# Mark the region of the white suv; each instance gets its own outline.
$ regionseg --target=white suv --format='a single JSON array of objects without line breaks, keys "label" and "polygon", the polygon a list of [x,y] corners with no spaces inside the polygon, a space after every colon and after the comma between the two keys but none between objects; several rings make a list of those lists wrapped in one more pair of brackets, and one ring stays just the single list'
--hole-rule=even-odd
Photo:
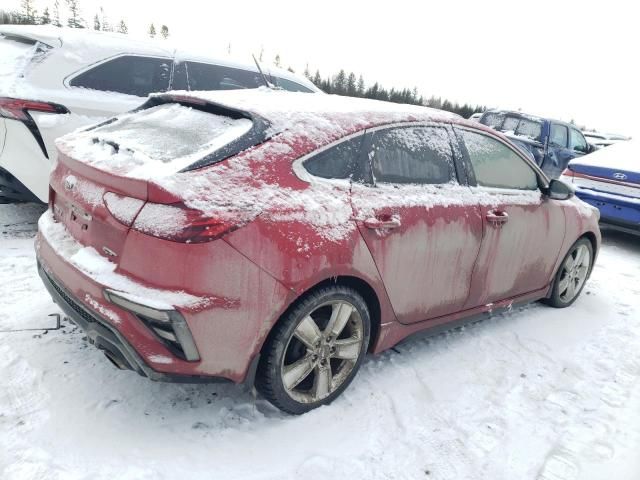
[{"label": "white suv", "polygon": [[[198,56],[171,48],[167,42],[134,40],[124,35],[48,26],[4,26],[0,28],[0,202],[17,201],[47,201],[49,173],[56,157],[54,140],[74,129],[138,107],[149,93],[171,90],[216,90],[261,87],[265,82],[255,66]],[[265,74],[270,83],[285,90],[308,92],[320,92],[310,81],[284,70],[269,67]]]}]

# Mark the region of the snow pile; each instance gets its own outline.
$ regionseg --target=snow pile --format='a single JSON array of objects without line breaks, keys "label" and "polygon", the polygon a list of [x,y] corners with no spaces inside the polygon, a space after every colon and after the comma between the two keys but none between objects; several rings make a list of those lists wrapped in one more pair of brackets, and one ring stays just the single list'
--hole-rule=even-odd
[{"label": "snow pile", "polygon": [[18,42],[7,40],[0,34],[0,94],[9,95],[14,91],[16,85],[20,83],[20,80],[31,60],[36,53],[37,49],[37,45],[27,45]]}]

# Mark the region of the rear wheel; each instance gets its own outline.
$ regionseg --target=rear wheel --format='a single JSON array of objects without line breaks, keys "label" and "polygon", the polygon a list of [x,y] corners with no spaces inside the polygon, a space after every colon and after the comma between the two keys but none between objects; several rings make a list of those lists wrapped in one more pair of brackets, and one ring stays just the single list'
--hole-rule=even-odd
[{"label": "rear wheel", "polygon": [[551,295],[545,302],[550,305],[557,308],[563,308],[569,306],[577,299],[585,284],[591,270],[593,261],[593,248],[589,239],[581,238],[570,249],[562,263],[556,275]]},{"label": "rear wheel", "polygon": [[346,389],[358,370],[366,353],[370,332],[370,320],[368,308],[362,297],[353,289],[336,285],[318,290],[307,295],[277,324],[265,345],[256,380],[256,387],[271,403],[282,410],[292,414],[302,414],[321,405],[330,403]]}]

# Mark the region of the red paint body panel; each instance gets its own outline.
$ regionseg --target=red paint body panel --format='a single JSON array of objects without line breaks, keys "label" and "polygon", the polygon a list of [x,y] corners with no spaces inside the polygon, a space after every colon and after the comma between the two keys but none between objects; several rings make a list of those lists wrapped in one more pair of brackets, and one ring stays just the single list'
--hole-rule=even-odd
[{"label": "red paint body panel", "polygon": [[[266,185],[315,197],[329,194],[343,218],[338,230],[322,227],[322,217],[312,226],[307,215],[309,204],[265,206],[236,230],[216,240],[200,244],[179,243],[152,237],[127,227],[114,218],[101,200],[105,192],[113,192],[146,202],[173,203],[181,200],[180,193],[166,191],[153,183],[110,174],[62,155],[51,178],[53,211],[57,208],[70,240],[82,247],[92,247],[102,256],[105,247],[117,255],[110,259],[117,267],[114,273],[157,291],[182,292],[206,300],[197,307],[174,306],[186,320],[202,359],[188,362],[173,355],[140,319],[106,300],[102,292],[105,286],[80,270],[40,233],[37,240],[38,260],[82,304],[119,331],[153,370],[173,374],[223,377],[239,383],[243,380],[274,324],[298,297],[319,283],[338,277],[354,277],[370,286],[380,306],[379,333],[370,350],[380,352],[417,331],[476,314],[515,301],[534,300],[545,296],[559,263],[575,240],[589,231],[599,247],[600,238],[595,212],[577,199],[561,202],[543,199],[538,206],[498,203],[489,207],[471,199],[473,195],[466,186],[465,202],[449,204],[447,190],[424,197],[425,203],[402,206],[402,194],[385,191],[388,205],[380,205],[379,190],[360,185],[308,183],[295,176],[291,163],[320,146],[304,138],[274,140],[211,167],[180,175],[195,181],[207,173],[224,171],[234,161],[249,158],[243,189],[222,192],[229,197],[246,194],[248,188]],[[380,219],[399,218],[400,224],[394,231],[372,230],[364,222],[372,216]],[[499,229],[486,223],[486,213],[497,208],[509,213],[509,221]],[[81,222],[70,222],[71,205],[92,218],[84,230]],[[83,188],[65,189],[65,180],[72,175]],[[213,191],[202,189],[203,200]],[[459,122],[482,130],[481,125]],[[325,144],[336,139],[328,135]]]}]

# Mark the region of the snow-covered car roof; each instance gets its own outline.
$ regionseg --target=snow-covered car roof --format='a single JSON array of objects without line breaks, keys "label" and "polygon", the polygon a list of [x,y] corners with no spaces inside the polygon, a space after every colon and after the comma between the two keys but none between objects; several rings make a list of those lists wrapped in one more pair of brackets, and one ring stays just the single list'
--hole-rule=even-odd
[{"label": "snow-covered car roof", "polygon": [[640,173],[640,140],[631,140],[629,141],[619,142],[612,145],[571,161],[570,165],[577,165],[592,166],[604,168],[621,169],[632,172],[636,172]]},{"label": "snow-covered car roof", "polygon": [[217,91],[176,91],[151,95],[157,97],[169,97],[203,101],[258,116],[268,121],[272,129],[277,131],[290,130],[299,130],[303,133],[301,125],[313,124],[316,130],[324,130],[330,132],[338,128],[345,134],[365,128],[398,122],[434,121],[467,123],[476,127],[476,123],[463,120],[459,115],[426,107],[335,95],[312,95],[303,93],[279,91],[263,87],[256,89]]},{"label": "snow-covered car roof", "polygon": [[[0,35],[10,36],[38,41],[50,47],[63,49],[65,53],[62,60],[70,65],[66,69],[68,74],[79,68],[110,57],[127,54],[175,58],[178,61],[187,61],[208,63],[258,72],[257,68],[250,58],[242,59],[226,56],[215,56],[205,53],[201,47],[188,44],[177,44],[171,40],[157,39],[141,39],[131,35],[83,29],[60,27],[49,25],[0,25]],[[316,92],[321,92],[311,81],[304,77],[275,66],[264,65],[264,73],[290,80],[305,86]]]}]

